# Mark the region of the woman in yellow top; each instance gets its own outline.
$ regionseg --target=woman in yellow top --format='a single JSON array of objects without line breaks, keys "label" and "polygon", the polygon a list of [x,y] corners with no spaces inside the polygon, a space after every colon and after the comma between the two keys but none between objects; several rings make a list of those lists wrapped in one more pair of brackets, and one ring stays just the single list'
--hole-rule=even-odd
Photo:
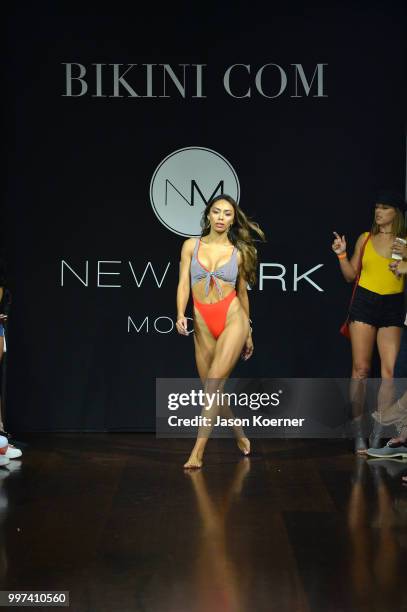
[{"label": "woman in yellow top", "polygon": [[[370,371],[373,351],[376,341],[381,363],[381,375],[383,379],[391,379],[400,345],[401,334],[405,316],[404,299],[404,277],[391,272],[389,265],[392,260],[392,246],[396,237],[405,238],[406,234],[404,218],[405,203],[401,195],[391,192],[380,192],[376,199],[374,220],[370,233],[366,232],[359,236],[351,260],[347,257],[345,236],[340,237],[335,231],[332,249],[337,255],[343,276],[349,282],[354,281],[357,275],[361,255],[363,250],[361,273],[350,313],[350,333],[352,348],[352,380],[359,381],[367,378]],[[364,452],[366,448],[360,428],[363,406],[358,411],[354,408],[353,423],[357,425],[356,444],[356,452]],[[360,392],[360,388],[353,391],[353,398]]]}]

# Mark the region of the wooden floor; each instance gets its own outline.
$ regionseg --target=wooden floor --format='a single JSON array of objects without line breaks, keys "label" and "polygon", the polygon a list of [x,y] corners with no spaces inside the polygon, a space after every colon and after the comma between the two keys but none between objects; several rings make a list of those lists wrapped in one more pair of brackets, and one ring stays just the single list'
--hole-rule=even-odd
[{"label": "wooden floor", "polygon": [[203,470],[188,474],[181,468],[192,442],[188,440],[156,440],[152,434],[45,434],[19,436],[27,444],[22,462],[13,461],[13,470],[0,469],[0,509],[1,531],[0,569],[2,590],[69,590],[73,612],[320,612],[366,611],[397,612],[407,610],[407,490],[401,483],[401,475],[407,473],[407,463],[367,461],[353,456],[349,441],[254,440],[252,458],[242,458],[232,440],[210,440]]}]

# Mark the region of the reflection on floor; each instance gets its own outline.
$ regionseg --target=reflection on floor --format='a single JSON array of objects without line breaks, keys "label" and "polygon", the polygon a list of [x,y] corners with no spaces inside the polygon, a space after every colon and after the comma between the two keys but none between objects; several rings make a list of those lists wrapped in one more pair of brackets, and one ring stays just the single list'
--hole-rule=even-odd
[{"label": "reflection on floor", "polygon": [[210,440],[202,471],[186,473],[182,468],[192,442],[188,440],[158,440],[147,434],[32,434],[19,437],[27,444],[22,462],[13,461],[12,469],[0,468],[0,577],[2,590],[69,590],[73,612],[274,612],[407,611],[405,580],[407,561],[407,488],[402,485],[401,476],[407,473],[407,463],[399,460],[370,460],[352,455],[350,442],[334,440],[254,440],[251,458],[242,458],[232,440]]}]

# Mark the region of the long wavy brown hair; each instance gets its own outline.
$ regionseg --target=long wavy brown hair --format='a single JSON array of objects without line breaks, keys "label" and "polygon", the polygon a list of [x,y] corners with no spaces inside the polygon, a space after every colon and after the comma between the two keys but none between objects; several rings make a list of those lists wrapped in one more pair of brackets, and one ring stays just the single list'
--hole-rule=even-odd
[{"label": "long wavy brown hair", "polygon": [[242,260],[242,274],[251,287],[256,283],[257,277],[256,273],[257,265],[257,250],[253,243],[256,241],[265,241],[265,235],[257,223],[253,221],[245,214],[232,197],[226,194],[222,194],[214,197],[208,202],[202,216],[201,223],[202,230],[201,237],[207,236],[210,232],[210,224],[208,219],[208,215],[212,206],[219,200],[225,200],[232,205],[234,212],[234,218],[233,223],[228,232],[228,238],[233,245],[241,252]]},{"label": "long wavy brown hair", "polygon": [[[392,223],[392,233],[397,237],[406,238],[406,234],[405,217],[403,212],[398,208],[394,206],[396,213]],[[379,233],[379,227],[374,218],[371,230],[371,234],[375,235]]]}]

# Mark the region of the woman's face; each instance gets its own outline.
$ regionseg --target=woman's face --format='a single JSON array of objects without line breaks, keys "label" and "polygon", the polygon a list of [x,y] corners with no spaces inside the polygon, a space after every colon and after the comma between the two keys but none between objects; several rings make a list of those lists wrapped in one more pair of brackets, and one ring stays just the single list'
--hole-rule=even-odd
[{"label": "woman's face", "polygon": [[392,223],[396,215],[396,210],[394,207],[384,204],[377,203],[375,207],[375,221],[379,227],[381,226]]},{"label": "woman's face", "polygon": [[209,221],[212,229],[220,233],[228,231],[229,227],[233,224],[234,216],[234,208],[228,201],[224,200],[217,200],[211,207],[208,216]]}]

